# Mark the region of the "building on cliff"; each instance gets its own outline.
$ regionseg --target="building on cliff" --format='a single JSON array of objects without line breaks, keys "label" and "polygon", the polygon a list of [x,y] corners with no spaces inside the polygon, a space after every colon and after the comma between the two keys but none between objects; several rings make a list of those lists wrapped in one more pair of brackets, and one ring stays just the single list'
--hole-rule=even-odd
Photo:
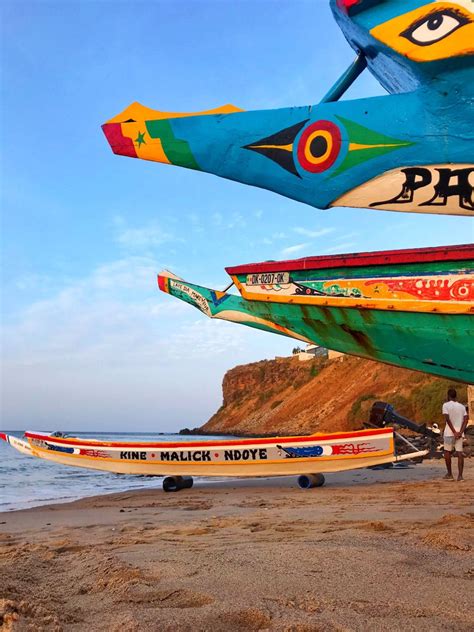
[{"label": "building on cliff", "polygon": [[299,349],[299,351],[295,354],[300,361],[306,361],[313,360],[316,358],[328,358],[328,350],[324,347],[314,344],[307,344],[304,350]]},{"label": "building on cliff", "polygon": [[338,358],[344,357],[347,355],[342,352],[333,350],[328,350],[328,359],[331,360]]}]

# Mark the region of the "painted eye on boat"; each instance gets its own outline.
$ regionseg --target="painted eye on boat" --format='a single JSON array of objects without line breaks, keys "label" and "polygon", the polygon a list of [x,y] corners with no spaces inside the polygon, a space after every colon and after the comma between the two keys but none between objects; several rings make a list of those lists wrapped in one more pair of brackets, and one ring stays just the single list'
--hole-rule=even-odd
[{"label": "painted eye on boat", "polygon": [[468,18],[454,11],[447,9],[437,11],[417,22],[401,33],[401,35],[413,43],[422,46],[430,45],[439,41],[445,38],[461,27],[470,22]]},{"label": "painted eye on boat", "polygon": [[304,130],[298,143],[297,150],[298,161],[304,170],[314,173],[320,173],[330,168],[334,163],[338,157],[341,146],[341,133],[338,127],[330,121],[321,120],[311,124]]}]

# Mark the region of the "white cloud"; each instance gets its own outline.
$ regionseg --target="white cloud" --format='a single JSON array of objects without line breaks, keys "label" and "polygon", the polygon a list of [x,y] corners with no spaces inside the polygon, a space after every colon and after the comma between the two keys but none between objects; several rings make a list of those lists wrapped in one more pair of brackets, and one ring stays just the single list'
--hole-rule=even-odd
[{"label": "white cloud", "polygon": [[157,318],[182,311],[185,306],[169,300],[157,290],[156,273],[163,266],[153,259],[142,257],[128,257],[98,267],[86,277],[66,286],[46,300],[38,301],[28,306],[4,327],[4,350],[6,359],[15,363],[41,365],[66,359],[81,363],[94,357],[102,363],[113,362],[119,357],[136,355],[137,343],[150,346],[156,339],[155,333],[149,341]]},{"label": "white cloud", "polygon": [[175,236],[170,232],[164,229],[155,221],[149,223],[140,227],[129,227],[121,216],[114,218],[115,236],[115,241],[122,247],[130,251],[147,251],[168,242],[173,242],[177,240]]},{"label": "white cloud", "polygon": [[3,327],[2,420],[3,428],[22,427],[53,429],[165,429],[202,424],[219,407],[221,383],[225,370],[237,364],[260,358],[289,343],[237,325],[207,318],[191,306],[158,291],[155,274],[164,264],[151,257],[126,257],[99,266],[84,277],[68,284],[51,294],[48,299],[34,302],[14,315]]},{"label": "white cloud", "polygon": [[301,243],[303,244],[298,244],[291,246],[285,248],[281,250],[282,255],[289,255],[300,251],[306,248],[311,244],[307,243]]},{"label": "white cloud", "polygon": [[244,228],[248,225],[244,217],[241,213],[237,212],[233,212],[228,220],[227,224],[227,228],[230,229],[240,228]]},{"label": "white cloud", "polygon": [[182,360],[189,358],[214,358],[218,355],[225,355],[234,350],[242,348],[246,335],[246,329],[218,319],[200,318],[189,324],[184,328],[174,332],[169,339],[169,347],[173,349],[172,356]]},{"label": "white cloud", "polygon": [[354,232],[349,233],[339,236],[339,241],[346,241],[354,238],[359,236],[360,234],[360,232],[356,231],[352,231]]},{"label": "white cloud", "polygon": [[47,275],[35,273],[31,273],[29,274],[24,274],[16,279],[14,283],[16,287],[20,290],[25,291],[37,290],[39,289],[43,290],[48,289],[49,291],[53,287],[56,282],[52,277]]},{"label": "white cloud", "polygon": [[341,243],[329,248],[325,249],[321,252],[324,254],[342,254],[347,253],[347,251],[355,247],[357,243],[353,242],[349,242],[345,243]]},{"label": "white cloud", "polygon": [[311,238],[317,238],[334,232],[335,228],[332,227],[319,229],[320,230],[309,230],[302,227],[296,227],[292,229],[296,233]]}]

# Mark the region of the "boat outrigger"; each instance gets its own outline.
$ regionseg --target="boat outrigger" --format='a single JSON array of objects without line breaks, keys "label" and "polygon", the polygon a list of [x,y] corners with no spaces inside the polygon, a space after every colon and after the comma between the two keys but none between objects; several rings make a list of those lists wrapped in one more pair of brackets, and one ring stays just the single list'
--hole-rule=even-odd
[{"label": "boat outrigger", "polygon": [[6,441],[14,448],[25,454],[61,464],[116,473],[155,476],[165,476],[162,487],[166,491],[175,491],[192,486],[192,476],[219,477],[263,477],[297,475],[299,485],[304,488],[320,487],[326,482],[323,473],[342,471],[375,466],[424,457],[429,451],[414,449],[408,453],[397,455],[395,438],[397,434],[392,427],[385,427],[386,423],[403,425],[429,437],[430,431],[394,414],[392,408],[385,404],[377,403],[372,410],[379,411],[371,416],[372,427],[358,431],[302,436],[222,440],[218,439],[172,442],[113,442],[71,437],[58,433],[52,434],[28,431],[24,433],[24,439],[0,432],[0,438]]}]

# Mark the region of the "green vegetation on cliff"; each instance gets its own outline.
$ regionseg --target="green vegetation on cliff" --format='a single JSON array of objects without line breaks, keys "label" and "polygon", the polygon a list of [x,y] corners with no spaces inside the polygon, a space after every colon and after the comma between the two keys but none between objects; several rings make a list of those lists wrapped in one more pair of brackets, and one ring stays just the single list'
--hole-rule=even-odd
[{"label": "green vegetation on cliff", "polygon": [[466,402],[466,386],[431,376],[351,356],[344,356],[333,360],[319,359],[301,363],[297,357],[281,358],[236,367],[225,374],[223,382],[223,404],[208,422],[200,429],[205,432],[245,435],[271,434],[282,435],[359,429],[367,419],[373,402],[379,400],[387,401],[401,414],[418,422],[442,422],[441,408],[448,387],[453,386],[457,389],[460,401]]}]

